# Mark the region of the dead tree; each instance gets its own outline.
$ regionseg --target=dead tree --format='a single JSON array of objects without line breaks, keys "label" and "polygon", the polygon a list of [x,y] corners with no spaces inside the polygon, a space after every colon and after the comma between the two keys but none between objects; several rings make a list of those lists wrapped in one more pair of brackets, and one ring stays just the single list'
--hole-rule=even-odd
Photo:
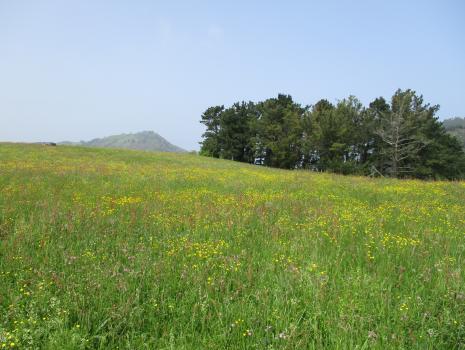
[{"label": "dead tree", "polygon": [[385,155],[388,160],[386,169],[388,174],[393,177],[398,177],[403,173],[407,173],[413,171],[412,163],[407,160],[413,161],[414,157],[429,143],[418,134],[416,125],[408,118],[410,101],[410,96],[403,96],[398,110],[380,113],[380,127],[376,130],[376,134],[380,137],[384,144],[381,154]]}]

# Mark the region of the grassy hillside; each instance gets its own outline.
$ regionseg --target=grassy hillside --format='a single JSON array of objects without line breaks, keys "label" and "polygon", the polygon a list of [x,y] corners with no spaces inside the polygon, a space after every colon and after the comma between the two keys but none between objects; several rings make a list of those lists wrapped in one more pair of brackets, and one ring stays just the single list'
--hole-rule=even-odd
[{"label": "grassy hillside", "polygon": [[62,142],[61,145],[74,145],[90,147],[119,148],[137,150],[155,151],[164,152],[187,152],[179,147],[172,144],[158,134],[152,131],[142,131],[142,132],[126,134],[114,135],[106,137],[94,139],[90,141],[82,141],[78,143],[68,142]]},{"label": "grassy hillside", "polygon": [[163,154],[76,147],[1,144],[0,152],[0,348],[91,349],[464,349],[465,342],[465,183],[405,181],[336,176],[298,171],[284,171],[182,154]]}]

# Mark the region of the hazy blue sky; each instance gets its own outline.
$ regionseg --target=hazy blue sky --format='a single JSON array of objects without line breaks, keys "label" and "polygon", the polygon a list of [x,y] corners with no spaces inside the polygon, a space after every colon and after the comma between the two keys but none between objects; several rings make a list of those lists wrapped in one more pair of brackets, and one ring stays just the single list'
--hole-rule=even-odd
[{"label": "hazy blue sky", "polygon": [[259,100],[286,92],[303,104],[311,104],[324,97],[334,101],[353,94],[366,103],[380,95],[390,97],[397,88],[412,88],[423,95],[428,102],[441,105],[440,117],[465,116],[465,1],[378,1],[374,0],[358,1],[196,1],[0,0],[0,141],[51,141],[88,139],[117,133],[153,130],[185,149],[197,149],[204,128],[198,122],[202,112],[210,105],[229,104],[238,100]]}]

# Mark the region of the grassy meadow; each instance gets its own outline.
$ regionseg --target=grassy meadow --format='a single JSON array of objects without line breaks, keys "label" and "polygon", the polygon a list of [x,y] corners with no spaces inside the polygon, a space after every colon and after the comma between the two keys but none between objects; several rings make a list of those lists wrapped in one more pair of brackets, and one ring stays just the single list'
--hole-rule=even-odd
[{"label": "grassy meadow", "polygon": [[0,144],[0,349],[385,349],[465,349],[465,182],[431,182],[339,176],[301,171],[285,171],[190,155],[57,146]]}]

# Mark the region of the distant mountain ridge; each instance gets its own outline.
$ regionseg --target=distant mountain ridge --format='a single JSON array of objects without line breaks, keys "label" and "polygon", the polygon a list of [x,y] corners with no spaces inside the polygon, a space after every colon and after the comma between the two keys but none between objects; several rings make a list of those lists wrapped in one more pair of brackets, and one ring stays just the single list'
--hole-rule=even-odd
[{"label": "distant mountain ridge", "polygon": [[152,131],[141,131],[143,132],[124,134],[114,135],[106,137],[93,139],[89,141],[72,142],[66,141],[58,143],[64,145],[72,145],[90,147],[119,148],[150,151],[171,152],[175,152],[179,153],[186,152],[184,149],[172,144],[160,135]]},{"label": "distant mountain ridge", "polygon": [[465,151],[465,118],[455,117],[457,118],[444,119],[443,124],[447,132],[455,137],[461,142],[464,149]]}]

